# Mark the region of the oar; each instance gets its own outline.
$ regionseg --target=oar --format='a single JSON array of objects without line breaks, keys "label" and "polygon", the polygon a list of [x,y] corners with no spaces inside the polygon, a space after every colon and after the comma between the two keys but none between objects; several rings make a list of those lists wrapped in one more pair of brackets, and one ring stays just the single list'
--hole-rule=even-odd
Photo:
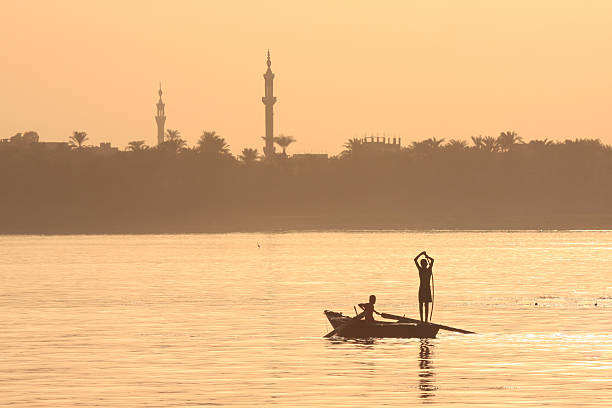
[{"label": "oar", "polygon": [[360,320],[363,316],[365,312],[361,312],[361,313],[351,319],[345,323],[339,326],[335,329],[325,335],[324,338],[328,338],[333,336],[333,335],[337,333],[341,333],[345,328],[355,323]]},{"label": "oar", "polygon": [[[404,322],[415,323],[420,324],[425,322],[414,319],[396,315],[385,313],[381,313],[381,317],[388,319],[396,320],[400,322]],[[443,325],[432,323],[427,323],[433,326],[437,327],[440,329],[456,332],[467,334],[476,334],[470,331]]]},{"label": "oar", "polygon": [[429,319],[431,322],[433,313],[435,301],[435,290],[434,279],[433,270],[431,275],[432,291],[432,298],[430,314]]}]

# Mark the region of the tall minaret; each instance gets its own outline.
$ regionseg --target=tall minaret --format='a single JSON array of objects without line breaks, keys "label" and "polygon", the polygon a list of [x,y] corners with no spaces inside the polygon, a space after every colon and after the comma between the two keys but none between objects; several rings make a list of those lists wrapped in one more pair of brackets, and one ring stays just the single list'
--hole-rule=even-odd
[{"label": "tall minaret", "polygon": [[270,67],[271,63],[269,50],[268,49],[267,60],[267,70],[264,75],[265,83],[265,96],[261,99],[265,106],[265,124],[266,128],[264,153],[266,157],[273,157],[275,152],[273,126],[273,106],[276,101],[276,97],[273,96],[273,80],[275,75],[272,72]]},{"label": "tall minaret", "polygon": [[165,108],[164,110],[165,105],[162,100],[162,95],[161,82],[160,87],[158,92],[159,96],[159,100],[157,104],[157,114],[155,118],[157,123],[157,138],[158,146],[164,142],[164,127],[166,118],[165,115]]}]

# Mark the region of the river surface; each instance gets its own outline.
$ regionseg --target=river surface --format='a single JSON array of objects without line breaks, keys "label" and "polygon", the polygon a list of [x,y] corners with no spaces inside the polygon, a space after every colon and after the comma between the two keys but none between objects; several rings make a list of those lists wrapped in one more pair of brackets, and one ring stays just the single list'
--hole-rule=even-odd
[{"label": "river surface", "polygon": [[[428,404],[435,406],[555,406],[610,407],[612,403],[612,232],[330,232],[259,234],[96,236],[0,236],[0,407],[174,407],[233,406],[371,407]],[[417,317],[418,274],[411,258],[425,248],[434,259],[435,297],[434,321],[478,332],[470,336],[441,331],[435,340],[387,339],[360,341],[321,338],[330,328],[322,312],[325,308],[354,315],[353,306],[377,294],[376,310]]]}]

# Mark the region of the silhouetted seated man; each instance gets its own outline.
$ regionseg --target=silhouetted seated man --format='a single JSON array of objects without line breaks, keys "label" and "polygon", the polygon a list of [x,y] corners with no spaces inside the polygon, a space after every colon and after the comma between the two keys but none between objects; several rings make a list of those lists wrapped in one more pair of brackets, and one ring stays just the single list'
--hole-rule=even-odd
[{"label": "silhouetted seated man", "polygon": [[[422,321],[428,322],[429,308],[429,303],[432,302],[432,297],[430,283],[432,276],[432,268],[434,263],[434,259],[428,256],[425,251],[420,252],[414,259],[415,264],[419,272],[420,283],[419,290],[419,309],[421,322]],[[420,256],[424,256],[424,258],[419,261]],[[423,315],[423,308],[425,313]]]},{"label": "silhouetted seated man", "polygon": [[369,298],[369,303],[362,303],[358,305],[360,308],[364,310],[364,313],[365,321],[374,322],[373,313],[380,315],[380,313],[376,311],[375,312],[374,305],[376,302],[376,296],[372,294]]}]

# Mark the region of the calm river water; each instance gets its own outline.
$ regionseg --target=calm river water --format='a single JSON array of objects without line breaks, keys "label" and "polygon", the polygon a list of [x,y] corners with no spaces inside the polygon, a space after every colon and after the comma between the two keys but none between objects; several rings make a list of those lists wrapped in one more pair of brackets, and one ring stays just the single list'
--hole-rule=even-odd
[{"label": "calm river water", "polygon": [[[97,407],[300,406],[353,407],[402,406],[424,403],[436,406],[561,406],[609,407],[612,402],[612,232],[317,232],[309,233],[130,236],[0,236],[0,407]],[[478,332],[475,336],[441,332],[435,340],[401,339],[347,341],[322,339],[330,328],[322,312],[326,308],[354,315],[353,306],[376,293],[379,311],[418,317],[417,295],[418,275],[411,258],[425,248],[436,260],[434,321]]]}]

